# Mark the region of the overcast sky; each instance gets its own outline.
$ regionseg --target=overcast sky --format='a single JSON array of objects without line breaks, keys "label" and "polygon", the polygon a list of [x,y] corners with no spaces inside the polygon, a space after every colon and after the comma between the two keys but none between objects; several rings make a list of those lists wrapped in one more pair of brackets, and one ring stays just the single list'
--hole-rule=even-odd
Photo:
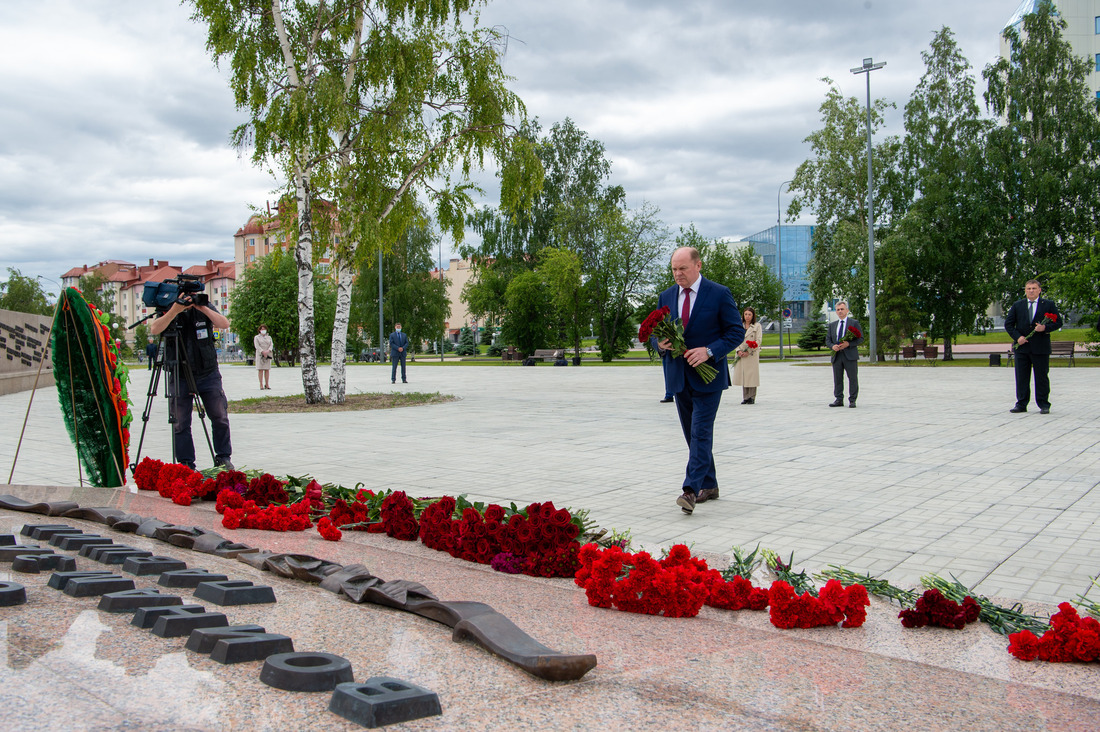
[{"label": "overcast sky", "polygon": [[[496,0],[482,10],[482,24],[504,26],[512,37],[504,63],[516,91],[545,129],[567,117],[606,147],[615,183],[624,186],[631,208],[651,201],[672,229],[692,223],[707,237],[742,237],[775,225],[779,187],[809,153],[803,139],[819,125],[818,109],[826,89],[820,77],[833,77],[845,94],[865,100],[864,76],[849,73],[868,56],[889,65],[871,75],[871,93],[899,104],[885,133],[902,134],[900,111],[924,71],[920,55],[940,26],[950,26],[983,91],[980,70],[998,54],[998,35],[1019,0],[554,0]],[[232,236],[255,208],[274,198],[278,183],[228,146],[229,131],[244,119],[235,109],[225,78],[206,53],[204,28],[189,20],[189,7],[170,0],[39,0],[0,3],[0,279],[13,266],[29,276],[41,275],[52,293],[61,274],[72,267],[112,258],[142,263],[153,257],[184,265],[233,257]]]}]

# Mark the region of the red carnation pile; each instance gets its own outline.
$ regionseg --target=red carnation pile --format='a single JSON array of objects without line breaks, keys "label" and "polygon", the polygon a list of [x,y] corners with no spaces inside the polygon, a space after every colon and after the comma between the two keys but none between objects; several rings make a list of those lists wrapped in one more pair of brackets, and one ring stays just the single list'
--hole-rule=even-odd
[{"label": "red carnation pile", "polygon": [[866,618],[866,608],[870,602],[864,585],[855,584],[845,588],[837,579],[830,579],[815,598],[810,592],[798,595],[790,584],[780,579],[773,583],[768,593],[770,618],[773,625],[781,629],[808,628],[841,624],[843,628],[861,627]]},{"label": "red carnation pile", "polygon": [[606,608],[614,607],[622,611],[671,617],[695,617],[709,596],[709,590],[698,565],[691,561],[690,551],[683,545],[675,545],[666,559],[656,560],[647,552],[627,553],[617,546],[602,550],[592,543],[581,548],[578,556],[581,566],[575,577],[575,583],[584,589],[590,605]]},{"label": "red carnation pile", "polygon": [[753,586],[749,580],[739,576],[734,576],[730,581],[711,582],[710,595],[706,604],[717,608],[735,611],[745,609],[761,611],[768,607],[768,590]]},{"label": "red carnation pile", "polygon": [[731,610],[748,609],[763,610],[767,605],[767,591],[753,587],[749,581],[739,577],[727,583],[718,571],[709,568],[704,560],[692,556],[685,545],[674,545],[665,559],[655,560],[647,552],[627,553],[617,546],[601,549],[593,543],[581,548],[578,557],[582,567],[576,572],[575,583],[584,589],[590,605],[607,608],[614,607],[623,611],[677,617],[695,617],[704,604]]},{"label": "red carnation pile", "polygon": [[317,529],[322,538],[329,541],[339,541],[342,537],[342,533],[340,529],[334,525],[329,517],[325,516],[320,519],[317,525]]},{"label": "red carnation pile", "polygon": [[383,501],[380,513],[383,527],[387,535],[400,540],[413,541],[418,537],[419,527],[414,514],[414,507],[412,502],[403,491],[396,491],[387,496]]},{"label": "red carnation pile", "polygon": [[201,498],[207,494],[204,478],[201,474],[182,464],[167,463],[147,457],[134,469],[134,480],[140,490],[155,490],[163,497],[167,498],[180,505],[190,505],[194,498]]},{"label": "red carnation pile", "polygon": [[961,605],[943,595],[940,590],[933,588],[926,591],[917,601],[913,609],[902,610],[899,614],[903,626],[907,628],[917,628],[930,626],[961,630],[968,624],[976,621],[980,613],[980,605],[970,596],[966,596]]},{"label": "red carnation pile", "polygon": [[456,501],[451,497],[445,497],[424,509],[420,519],[420,539],[425,545],[463,559],[488,564],[499,554],[506,553],[514,556],[509,566],[517,566],[522,559],[522,572],[533,576],[556,577],[572,577],[576,569],[577,541],[580,529],[567,509],[555,509],[552,503],[532,503],[526,509],[526,517],[517,512],[504,523],[505,510],[499,505],[488,505],[483,514],[470,506],[464,509],[461,519],[455,519]]},{"label": "red carnation pile", "polygon": [[337,499],[329,513],[329,518],[334,526],[341,527],[345,530],[356,530],[365,531],[369,529],[367,525],[370,521],[369,507],[357,499],[349,503],[342,499]]},{"label": "red carnation pile", "polygon": [[304,499],[297,503],[289,505],[271,505],[264,507],[251,500],[245,500],[239,509],[226,505],[222,521],[223,526],[229,529],[242,528],[275,531],[303,531],[311,528],[313,524],[309,517],[309,501]]},{"label": "red carnation pile", "polygon": [[284,487],[286,483],[277,479],[273,475],[265,473],[263,475],[250,481],[243,497],[247,500],[253,500],[257,505],[284,504],[288,502],[289,497]]},{"label": "red carnation pile", "polygon": [[1094,662],[1100,660],[1100,622],[1090,616],[1080,617],[1076,609],[1068,601],[1058,605],[1059,611],[1050,618],[1050,628],[1039,638],[1028,629],[1010,635],[1009,652],[1018,659],[1028,661],[1036,659],[1051,662]]}]

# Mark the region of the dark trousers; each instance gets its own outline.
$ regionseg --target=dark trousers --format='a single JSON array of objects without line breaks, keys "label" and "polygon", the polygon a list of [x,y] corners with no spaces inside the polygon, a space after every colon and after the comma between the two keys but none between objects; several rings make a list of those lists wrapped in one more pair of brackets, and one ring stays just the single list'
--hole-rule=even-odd
[{"label": "dark trousers", "polygon": [[858,376],[858,361],[844,358],[838,356],[833,359],[832,364],[834,383],[834,398],[838,401],[843,401],[844,395],[844,375],[847,374],[849,386],[849,403],[855,403],[859,393]]},{"label": "dark trousers", "polygon": [[[231,457],[232,452],[227,404],[227,399],[222,386],[222,377],[217,369],[209,373],[195,378],[197,395],[201,399],[207,414],[211,421],[213,445],[216,459]],[[170,408],[174,419],[173,430],[173,440],[176,462],[195,468],[196,455],[191,430],[194,396],[190,393],[185,379],[179,377],[176,381],[176,388],[173,397],[170,401]]]},{"label": "dark trousers", "polygon": [[400,363],[402,382],[406,381],[406,352],[392,353],[391,351],[391,381],[395,381],[398,365]]},{"label": "dark trousers", "polygon": [[1030,384],[1033,372],[1035,385],[1035,402],[1041,408],[1050,409],[1049,396],[1050,391],[1049,372],[1049,354],[1035,354],[1017,350],[1015,357],[1016,407],[1026,408],[1031,398]]},{"label": "dark trousers", "polygon": [[705,489],[712,489],[717,487],[716,469],[713,454],[713,426],[723,391],[701,392],[693,390],[689,384],[685,384],[684,389],[675,394],[675,401],[683,432],[689,448],[689,456],[683,486],[684,491],[691,491],[698,495],[699,491]]}]

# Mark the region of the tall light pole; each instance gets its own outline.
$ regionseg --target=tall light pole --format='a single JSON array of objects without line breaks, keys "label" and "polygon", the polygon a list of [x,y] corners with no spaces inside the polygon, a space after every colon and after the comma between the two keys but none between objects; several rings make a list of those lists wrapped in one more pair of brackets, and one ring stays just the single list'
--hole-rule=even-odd
[{"label": "tall light pole", "polygon": [[783,348],[783,325],[784,318],[783,313],[785,300],[786,288],[783,280],[781,246],[781,214],[780,195],[783,188],[794,181],[788,180],[781,183],[777,191],[777,274],[779,278],[781,286],[781,296],[779,306],[779,350],[780,360],[784,359]]},{"label": "tall light pole", "polygon": [[871,364],[877,362],[876,318],[875,293],[874,210],[872,164],[872,132],[870,82],[870,72],[884,67],[886,62],[873,63],[873,58],[865,58],[861,67],[849,69],[854,74],[866,74],[867,106],[867,117],[866,130],[867,140],[868,202],[868,236],[869,258],[869,360]]},{"label": "tall light pole", "polygon": [[383,261],[382,251],[379,247],[378,256],[378,304],[379,350],[379,361],[384,363],[385,359],[383,347],[384,332],[383,319],[383,275],[382,271]]},{"label": "tall light pole", "polygon": [[[441,257],[441,237],[437,240],[438,250],[438,269],[441,286],[441,292],[443,296],[443,302],[446,302],[446,293],[444,280],[442,272]],[[438,344],[440,361],[443,362],[443,341],[444,333],[443,322],[440,323],[439,339]]]}]

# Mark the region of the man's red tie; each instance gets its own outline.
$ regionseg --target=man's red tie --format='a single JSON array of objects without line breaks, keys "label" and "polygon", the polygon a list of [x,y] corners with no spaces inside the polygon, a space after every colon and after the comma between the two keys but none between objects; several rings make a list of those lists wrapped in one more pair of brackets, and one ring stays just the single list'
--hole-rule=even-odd
[{"label": "man's red tie", "polygon": [[683,327],[687,328],[690,312],[690,297],[692,292],[691,288],[685,288],[685,294],[681,317]]}]

